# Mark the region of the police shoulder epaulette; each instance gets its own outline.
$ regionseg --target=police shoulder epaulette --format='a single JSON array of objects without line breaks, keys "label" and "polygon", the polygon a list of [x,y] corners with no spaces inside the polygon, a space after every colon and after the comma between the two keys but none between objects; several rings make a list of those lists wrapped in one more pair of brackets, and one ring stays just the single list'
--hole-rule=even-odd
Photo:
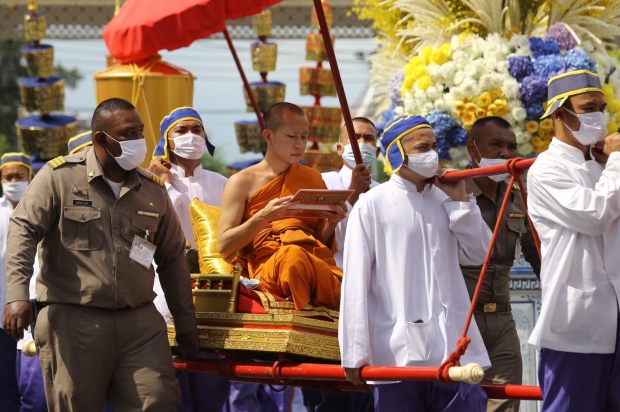
[{"label": "police shoulder epaulette", "polygon": [[47,164],[51,166],[54,170],[55,169],[67,163],[67,161],[64,156],[59,156],[47,162]]},{"label": "police shoulder epaulette", "polygon": [[514,185],[513,183],[513,190],[521,191],[520,190],[520,189],[519,185],[515,183]]},{"label": "police shoulder epaulette", "polygon": [[151,180],[162,187],[164,187],[164,181],[158,176],[146,170],[141,168],[137,168],[138,172]]}]

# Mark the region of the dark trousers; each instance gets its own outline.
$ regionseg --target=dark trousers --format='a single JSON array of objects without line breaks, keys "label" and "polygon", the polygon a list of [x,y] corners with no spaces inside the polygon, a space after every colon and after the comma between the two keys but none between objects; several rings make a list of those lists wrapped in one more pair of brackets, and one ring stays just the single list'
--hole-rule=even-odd
[{"label": "dark trousers", "polygon": [[0,327],[0,411],[5,412],[17,412],[20,408],[20,403],[16,370],[16,360],[17,342],[2,329]]},{"label": "dark trousers", "polygon": [[410,381],[391,384],[372,385],[374,395],[376,412],[464,412],[486,412],[488,398],[480,385],[470,385],[463,383],[449,385],[428,381]]},{"label": "dark trousers", "polygon": [[45,391],[42,372],[38,356],[30,357],[23,354],[22,351],[16,351],[17,376],[19,392],[21,401],[21,407],[20,412],[47,412],[48,410],[46,402]]},{"label": "dark trousers", "polygon": [[357,392],[343,393],[333,393],[322,391],[317,391],[302,389],[304,397],[304,404],[309,412],[372,412],[374,409],[374,399],[372,393]]},{"label": "dark trousers", "polygon": [[590,354],[563,352],[545,348],[541,348],[539,363],[538,376],[543,396],[543,400],[541,412],[587,412],[620,411],[620,316],[619,314],[615,354]]}]

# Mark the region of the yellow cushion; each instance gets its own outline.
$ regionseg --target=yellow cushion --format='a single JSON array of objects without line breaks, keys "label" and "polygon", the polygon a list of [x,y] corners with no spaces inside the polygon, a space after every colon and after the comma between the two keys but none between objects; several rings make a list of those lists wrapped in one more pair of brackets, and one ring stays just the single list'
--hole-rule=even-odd
[{"label": "yellow cushion", "polygon": [[200,202],[198,199],[193,199],[189,206],[194,237],[199,258],[199,265],[201,274],[227,274],[231,273],[231,267],[230,262],[234,256],[229,259],[225,259],[218,253],[217,246],[217,242],[218,226],[220,214],[220,208]]}]

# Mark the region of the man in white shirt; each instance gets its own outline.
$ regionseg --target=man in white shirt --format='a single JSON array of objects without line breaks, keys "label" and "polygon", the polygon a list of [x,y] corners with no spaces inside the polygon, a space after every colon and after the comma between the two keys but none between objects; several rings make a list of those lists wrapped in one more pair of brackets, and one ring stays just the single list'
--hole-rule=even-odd
[{"label": "man in white shirt", "polygon": [[[617,265],[612,267],[607,259],[618,254],[618,243],[613,246],[605,242],[604,233],[616,224],[620,215],[620,134],[616,133],[606,137],[606,127],[603,111],[606,105],[598,75],[584,70],[578,70],[553,77],[549,80],[548,97],[548,108],[543,117],[551,115],[554,123],[556,134],[548,150],[540,155],[528,174],[528,205],[530,216],[541,240],[542,256],[541,278],[542,284],[542,306],[540,316],[529,340],[540,352],[538,377],[543,394],[542,411],[597,411],[620,410],[620,358],[618,328],[618,300],[620,285]],[[591,145],[604,140],[603,153],[609,157],[598,181],[592,179],[588,167]]]},{"label": "man in white shirt", "polygon": [[[439,366],[455,348],[465,323],[470,301],[459,265],[479,265],[483,263],[492,234],[484,221],[473,197],[466,194],[464,181],[444,183],[435,178],[430,185],[427,180],[435,176],[438,166],[437,144],[429,123],[423,117],[408,115],[397,118],[387,126],[381,140],[388,166],[394,173],[390,180],[365,194],[356,204],[350,214],[344,251],[344,272],[340,313],[339,336],[342,364],[348,380],[361,385],[360,368],[364,366]],[[486,411],[487,396],[479,385],[446,385],[436,382],[369,382],[373,388],[376,411]],[[471,321],[468,335],[472,340],[460,362],[474,362],[487,369],[491,364],[476,323]]]},{"label": "man in white shirt", "polygon": [[[155,150],[149,170],[162,178],[186,239],[192,248],[196,247],[189,209],[189,204],[195,198],[212,206],[221,206],[222,193],[227,180],[223,175],[202,169],[201,158],[208,151],[212,157],[215,148],[208,140],[201,117],[195,109],[188,107],[182,107],[174,110],[164,117],[160,125],[161,139]],[[179,373],[177,377],[181,386],[182,403],[176,412],[188,412],[207,411],[219,412],[225,403],[230,389],[230,382],[219,376],[190,373]],[[158,277],[156,275],[154,286],[156,296],[154,303],[168,325],[173,324],[170,315]]]},{"label": "man in white shirt", "polygon": [[[341,129],[340,138],[337,149],[338,154],[343,157],[343,166],[339,172],[329,172],[321,174],[328,189],[333,190],[353,190],[354,192],[348,199],[348,210],[351,210],[361,195],[370,189],[375,187],[379,184],[371,178],[370,166],[375,162],[380,150],[377,146],[377,131],[373,122],[363,117],[356,117],[352,121],[364,164],[356,165],[348,134],[345,126]],[[338,224],[335,232],[338,250],[334,257],[337,265],[342,268],[344,243],[346,233],[347,217]]]},{"label": "man in white shirt", "polygon": [[[5,262],[9,220],[12,213],[27,188],[32,176],[32,169],[29,157],[23,153],[5,153],[0,159],[0,173],[3,195],[0,199],[0,318],[3,317],[5,307],[6,295]],[[20,411],[21,405],[16,370],[17,341],[8,335],[0,324],[0,410],[8,412]]]}]

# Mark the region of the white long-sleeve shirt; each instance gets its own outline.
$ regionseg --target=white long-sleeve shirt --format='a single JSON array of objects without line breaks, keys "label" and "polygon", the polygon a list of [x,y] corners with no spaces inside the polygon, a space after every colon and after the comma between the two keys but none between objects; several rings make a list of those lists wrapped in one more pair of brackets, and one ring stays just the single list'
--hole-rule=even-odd
[{"label": "white long-sleeve shirt", "polygon": [[528,208],[532,221],[541,241],[542,263],[541,269],[542,297],[541,313],[528,342],[536,347],[576,353],[614,353],[615,345],[620,281],[617,268],[605,263],[605,258],[618,254],[618,242],[613,250],[605,250],[603,233],[616,224],[620,213],[620,153],[612,153],[597,183],[592,179],[589,166],[580,150],[554,138],[548,150],[540,155],[528,173]]},{"label": "white long-sleeve shirt", "polygon": [[5,274],[6,258],[6,250],[8,233],[8,229],[10,217],[14,209],[13,205],[4,195],[0,199],[0,328],[2,328],[2,323],[6,302],[6,295],[7,291]]},{"label": "white long-sleeve shirt", "polygon": [[[170,183],[165,184],[168,194],[172,202],[174,209],[178,216],[180,224],[186,239],[194,248],[196,247],[191,222],[191,216],[189,210],[189,204],[194,198],[198,198],[202,202],[214,206],[220,207],[224,187],[228,179],[217,173],[209,171],[203,169],[201,165],[194,170],[192,177],[185,177],[185,173],[183,169],[172,163],[171,168],[172,179]],[[154,304],[165,320],[168,325],[172,325],[172,321],[170,317],[170,312],[155,268],[155,276],[153,289],[157,296],[154,300]]]},{"label": "white long-sleeve shirt", "polygon": [[[419,193],[413,183],[394,175],[391,180],[366,193],[356,204],[350,214],[344,250],[344,273],[340,308],[339,339],[343,367],[354,368],[366,365],[383,366],[439,366],[456,347],[456,342],[462,332],[470,305],[470,300],[459,265],[482,265],[491,239],[491,232],[484,221],[473,197],[469,196],[469,202],[454,202],[436,186],[428,185]],[[471,342],[461,362],[476,362],[486,369],[491,365],[476,322],[472,321],[468,332]]]},{"label": "white long-sleeve shirt", "polygon": [[193,172],[193,176],[187,178],[183,169],[174,164],[171,164],[171,172],[172,176],[171,183],[166,183],[165,185],[174,208],[179,218],[180,224],[187,241],[195,248],[195,244],[189,209],[189,204],[194,198],[198,198],[202,202],[211,205],[221,207],[222,193],[228,179],[217,173],[204,170],[200,164]]},{"label": "white long-sleeve shirt", "polygon": [[[352,169],[344,165],[339,172],[330,172],[322,173],[323,179],[328,189],[333,190],[346,190],[349,188],[352,178]],[[337,266],[342,268],[344,251],[344,243],[348,218],[352,208],[351,204],[347,202],[348,212],[347,217],[338,223],[335,231],[336,239],[338,246],[338,250],[334,256]],[[372,179],[370,186],[371,189],[379,185],[380,184]],[[360,198],[364,195],[365,194],[361,194]]]}]

